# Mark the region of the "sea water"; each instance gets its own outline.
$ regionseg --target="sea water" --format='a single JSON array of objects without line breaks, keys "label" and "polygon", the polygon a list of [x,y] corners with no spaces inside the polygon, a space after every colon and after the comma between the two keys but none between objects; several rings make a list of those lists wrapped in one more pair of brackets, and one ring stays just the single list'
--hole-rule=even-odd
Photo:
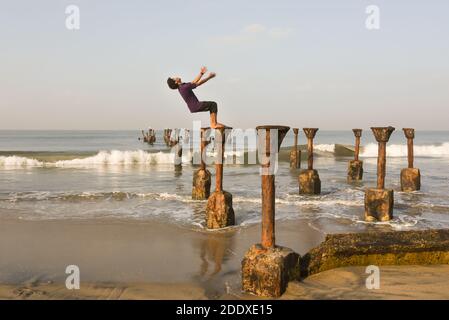
[{"label": "sea water", "polygon": [[[0,217],[40,220],[69,219],[129,219],[150,221],[157,220],[162,223],[177,225],[184,228],[205,230],[205,201],[191,201],[192,173],[198,167],[191,165],[192,151],[184,150],[182,171],[174,171],[174,154],[165,144],[159,129],[156,142],[152,147],[138,139],[141,135],[139,131],[0,131]],[[351,146],[354,142],[352,131],[318,131],[315,141],[315,168],[319,172],[322,183],[322,194],[318,196],[302,196],[298,194],[298,171],[290,171],[288,161],[280,161],[276,177],[276,220],[305,220],[311,227],[324,233],[365,231],[375,227],[397,230],[449,228],[449,132],[417,131],[415,142],[415,167],[420,168],[422,175],[422,190],[414,193],[400,193],[400,169],[407,167],[407,152],[405,135],[398,129],[392,136],[387,149],[387,170],[386,187],[395,190],[394,218],[391,222],[373,224],[364,222],[364,189],[376,185],[377,144],[371,132],[366,129],[363,134],[361,158],[364,162],[365,175],[362,183],[349,185],[346,181],[347,164],[351,157],[339,155],[336,151],[335,145]],[[261,182],[258,165],[230,164],[224,167],[224,189],[232,193],[237,228],[261,223]],[[293,144],[293,135],[290,131],[281,146],[287,148]],[[299,137],[299,145],[306,144],[305,136],[301,133]],[[214,174],[213,166],[209,166],[210,171]]]}]

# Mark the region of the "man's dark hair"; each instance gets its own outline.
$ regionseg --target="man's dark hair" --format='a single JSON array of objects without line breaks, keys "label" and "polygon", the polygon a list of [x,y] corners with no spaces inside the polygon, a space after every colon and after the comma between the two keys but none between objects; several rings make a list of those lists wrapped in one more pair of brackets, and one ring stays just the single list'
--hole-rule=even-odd
[{"label": "man's dark hair", "polygon": [[167,81],[168,86],[172,89],[177,89],[178,87],[178,85],[174,79],[170,78],[168,78]]}]

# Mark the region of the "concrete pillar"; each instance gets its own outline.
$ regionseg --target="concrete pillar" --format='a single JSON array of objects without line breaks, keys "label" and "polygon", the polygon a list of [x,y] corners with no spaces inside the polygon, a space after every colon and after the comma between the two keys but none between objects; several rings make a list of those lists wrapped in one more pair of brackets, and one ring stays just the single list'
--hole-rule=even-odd
[{"label": "concrete pillar", "polygon": [[319,129],[317,128],[305,128],[303,129],[308,140],[308,170],[301,170],[298,178],[299,182],[299,194],[317,195],[321,193],[321,182],[317,170],[314,170],[313,165],[313,140],[316,134]]},{"label": "concrete pillar", "polygon": [[174,162],[175,170],[178,171],[182,170],[182,143],[180,137],[180,129],[175,129],[175,134],[174,139],[170,141],[170,147],[174,147],[175,155]]},{"label": "concrete pillar", "polygon": [[149,132],[149,141],[148,141],[152,146],[156,141],[156,134],[154,129],[150,129]]},{"label": "concrete pillar", "polygon": [[354,160],[351,160],[348,165],[348,171],[347,178],[348,182],[361,181],[363,178],[363,161],[359,160],[360,145],[360,141],[362,134],[362,129],[353,129],[353,132],[355,136],[355,141]]},{"label": "concrete pillar", "polygon": [[[280,126],[257,126],[258,136],[258,142],[259,150],[264,150],[264,161],[261,161],[262,187],[262,236],[261,243],[253,245],[247,252],[242,262],[242,287],[244,291],[260,296],[273,297],[278,297],[284,293],[289,281],[299,279],[300,273],[300,256],[292,250],[288,248],[275,245],[275,178],[272,161],[278,154],[271,155],[272,151],[278,153],[282,141],[290,127]],[[276,137],[277,132],[277,141],[272,137]]]},{"label": "concrete pillar", "polygon": [[207,137],[210,130],[210,128],[201,128],[201,147],[200,145],[201,161],[200,168],[194,172],[193,178],[192,189],[192,200],[204,200],[208,199],[210,195],[211,179],[211,173],[206,168],[206,162],[205,164],[206,156],[206,147],[210,142]]},{"label": "concrete pillar", "polygon": [[226,132],[233,128],[225,127],[227,128],[221,128],[215,129],[215,145],[217,157],[216,156],[215,171],[215,177],[216,181],[214,193],[209,197],[206,209],[206,220],[207,228],[212,229],[217,229],[235,225],[235,218],[232,203],[232,194],[223,190],[223,166],[225,150],[224,149],[226,138]]},{"label": "concrete pillar", "polygon": [[293,169],[299,169],[301,165],[301,150],[299,150],[298,145],[298,137],[299,129],[297,128],[293,128],[294,136],[294,143],[292,147],[292,149],[290,153],[290,168]]},{"label": "concrete pillar", "polygon": [[172,129],[164,129],[164,141],[168,147],[171,143],[170,139],[171,140]]},{"label": "concrete pillar", "polygon": [[392,189],[385,189],[386,163],[386,145],[395,128],[391,127],[373,127],[372,130],[378,144],[377,178],[377,189],[367,189],[365,192],[365,221],[390,221],[393,217],[393,212],[394,198]]},{"label": "concrete pillar", "polygon": [[414,151],[413,140],[415,137],[415,133],[414,129],[410,128],[404,128],[403,130],[405,135],[407,139],[408,157],[408,168],[402,169],[401,172],[401,190],[405,192],[411,192],[420,190],[421,186],[421,177],[420,170],[414,167]]}]

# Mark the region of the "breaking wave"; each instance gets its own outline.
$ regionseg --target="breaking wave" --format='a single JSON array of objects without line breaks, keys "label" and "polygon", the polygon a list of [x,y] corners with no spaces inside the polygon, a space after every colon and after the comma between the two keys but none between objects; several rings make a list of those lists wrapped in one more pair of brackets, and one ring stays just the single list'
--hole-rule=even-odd
[{"label": "breaking wave", "polygon": [[314,149],[319,151],[333,153],[335,152],[335,144],[319,144],[315,146],[314,145]]},{"label": "breaking wave", "polygon": [[43,162],[39,161],[35,159],[17,156],[0,156],[0,166],[11,167],[30,167],[43,166]]},{"label": "breaking wave", "polygon": [[[126,165],[143,164],[147,165],[154,164],[173,164],[175,161],[175,157],[174,153],[166,153],[162,152],[154,153],[149,153],[142,150],[132,151],[125,151],[113,150],[111,151],[101,151],[93,156],[82,158],[77,158],[69,160],[62,160],[51,162],[42,161],[32,158],[17,156],[0,156],[0,166],[7,167],[72,167],[98,165]],[[182,163],[190,162],[192,157],[190,152],[183,152]]]},{"label": "breaking wave", "polygon": [[[414,155],[418,157],[444,157],[449,156],[449,143],[447,142],[440,145],[414,145]],[[387,157],[407,157],[407,145],[391,144],[393,145],[387,145]],[[371,143],[362,148],[361,157],[377,157],[378,151],[378,145],[374,143]]]},{"label": "breaking wave", "polygon": [[[66,159],[47,161],[34,156],[18,155],[12,155],[0,156],[0,167],[11,168],[36,167],[76,167],[106,165],[141,165],[174,164],[176,155],[172,152],[147,152],[143,150],[126,151],[114,150],[108,151],[100,151],[96,154],[84,157],[74,154],[72,159]],[[414,155],[417,157],[449,157],[449,141],[440,145],[414,145]],[[354,153],[351,146],[336,144],[318,144],[313,147],[317,156],[323,156],[327,157],[331,156],[350,156]],[[407,157],[407,145],[392,144],[387,146],[387,157]],[[378,147],[374,142],[362,147],[360,156],[366,158],[377,157]],[[193,156],[193,152],[187,149],[183,149],[182,163],[188,163],[192,161]],[[288,161],[290,147],[284,147],[280,154],[280,161]],[[239,150],[234,152],[237,157],[244,155],[251,155],[252,159],[256,157],[254,151],[245,152]],[[226,151],[226,159],[233,155],[232,151]],[[208,153],[208,157],[212,157],[214,153],[211,149]]]}]

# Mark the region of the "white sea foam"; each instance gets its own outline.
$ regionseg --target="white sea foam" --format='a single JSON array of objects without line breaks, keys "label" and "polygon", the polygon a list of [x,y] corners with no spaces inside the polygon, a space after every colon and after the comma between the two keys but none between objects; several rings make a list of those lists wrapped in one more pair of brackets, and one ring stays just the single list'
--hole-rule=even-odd
[{"label": "white sea foam", "polygon": [[[145,165],[156,164],[173,164],[175,161],[175,153],[169,153],[160,152],[156,153],[149,153],[142,150],[128,151],[110,150],[112,151],[99,151],[96,155],[84,158],[78,158],[70,160],[61,160],[53,162],[44,162],[31,158],[15,156],[0,156],[0,166],[5,167],[72,167],[98,165],[130,165],[141,164]],[[185,163],[190,162],[192,158],[191,152],[185,151],[183,153],[182,162]]]},{"label": "white sea foam", "polygon": [[[449,143],[446,142],[440,145],[414,145],[414,155],[420,157],[418,156],[427,157],[444,157],[449,156]],[[387,157],[407,157],[407,145],[391,144],[393,145],[387,145]],[[378,153],[378,145],[374,143],[370,143],[364,147],[360,155],[362,157],[377,157]]]},{"label": "white sea foam", "polygon": [[125,151],[113,150],[111,151],[101,151],[94,156],[85,158],[69,160],[63,160],[52,163],[47,163],[47,165],[53,164],[58,167],[82,166],[85,165],[122,165],[145,164],[165,164],[174,163],[174,153],[165,153],[161,152],[155,153],[149,153],[142,150],[132,151]]},{"label": "white sea foam", "polygon": [[335,152],[335,144],[316,144],[318,145],[314,145],[314,149],[318,151],[333,153]]},{"label": "white sea foam", "polygon": [[43,166],[43,162],[41,162],[35,159],[17,156],[0,156],[0,166],[9,167],[30,167]]},{"label": "white sea foam", "polygon": [[[83,158],[77,158],[70,160],[62,160],[51,162],[41,161],[34,158],[19,156],[0,156],[0,167],[14,168],[33,167],[76,167],[80,166],[115,165],[143,165],[172,164],[176,161],[174,152],[164,152],[150,153],[143,150],[122,151],[118,150],[111,150],[109,151],[101,151],[92,156]],[[414,153],[416,157],[449,157],[449,141],[440,145],[414,145]],[[392,144],[387,146],[387,157],[407,157],[407,145]],[[361,156],[366,158],[377,157],[378,149],[378,145],[374,143],[370,143],[362,149]],[[315,151],[330,153],[335,153],[335,144],[319,144],[314,146]],[[192,161],[193,153],[187,149],[183,149],[182,163],[188,163]],[[241,149],[233,153],[238,157],[244,154]],[[226,151],[225,156],[227,158],[232,157],[233,151]],[[209,150],[207,153],[208,157],[214,157],[214,152]]]}]

